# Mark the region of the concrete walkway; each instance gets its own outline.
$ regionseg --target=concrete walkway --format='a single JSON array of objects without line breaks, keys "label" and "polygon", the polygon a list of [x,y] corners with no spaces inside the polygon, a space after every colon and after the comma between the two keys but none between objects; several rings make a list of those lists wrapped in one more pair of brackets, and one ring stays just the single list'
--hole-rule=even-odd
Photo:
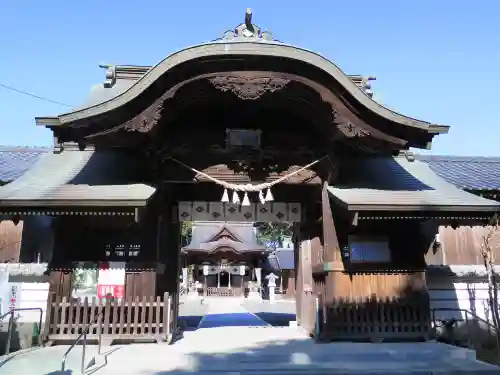
[{"label": "concrete walkway", "polygon": [[246,309],[242,304],[243,302],[241,298],[209,298],[204,301],[208,306],[208,313],[203,317],[198,325],[198,329],[222,327],[249,326],[256,327],[270,326],[268,323],[261,319],[256,315]]}]

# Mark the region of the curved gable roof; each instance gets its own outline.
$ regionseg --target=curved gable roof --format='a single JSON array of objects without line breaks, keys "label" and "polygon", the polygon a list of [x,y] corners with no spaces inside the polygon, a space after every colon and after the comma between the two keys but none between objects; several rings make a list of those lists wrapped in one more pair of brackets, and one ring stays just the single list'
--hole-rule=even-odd
[{"label": "curved gable roof", "polygon": [[318,54],[305,49],[272,41],[254,39],[249,41],[219,41],[190,47],[174,53],[152,68],[139,80],[123,92],[101,103],[97,104],[58,116],[58,121],[62,124],[68,123],[103,114],[109,111],[115,110],[127,104],[137,98],[147,90],[152,87],[159,78],[181,64],[200,58],[238,56],[253,56],[272,57],[297,61],[311,66],[331,76],[353,100],[369,111],[389,121],[413,128],[425,130],[431,133],[443,133],[448,131],[448,127],[433,124],[405,116],[389,109],[372,100],[360,87],[333,62]]}]

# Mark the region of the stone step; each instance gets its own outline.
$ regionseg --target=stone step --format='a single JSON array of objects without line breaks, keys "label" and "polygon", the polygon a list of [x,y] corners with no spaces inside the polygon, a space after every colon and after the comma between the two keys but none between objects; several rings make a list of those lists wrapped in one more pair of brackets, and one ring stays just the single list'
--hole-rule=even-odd
[{"label": "stone step", "polygon": [[[306,374],[312,375],[341,374],[359,375],[370,374],[442,375],[500,374],[500,367],[487,364],[476,360],[474,351],[439,343],[342,343],[316,344],[310,340],[303,338],[277,341],[251,342],[252,337],[233,337],[232,346],[228,339],[228,330],[212,329],[211,340],[207,340],[207,331],[197,339],[204,339],[204,345],[190,345],[187,339],[185,344],[166,345],[162,344],[135,344],[103,348],[104,355],[96,356],[97,360],[87,372],[97,375],[133,375],[184,374],[201,375],[206,374],[257,375]],[[19,354],[3,364],[0,368],[0,375],[28,374],[33,375],[57,375],[62,357],[68,346],[58,346]],[[66,374],[80,374],[81,347],[76,347],[67,359]],[[96,346],[88,346],[87,362],[98,352]],[[193,344],[197,332],[192,332],[189,339]],[[241,329],[232,331],[240,333]]]},{"label": "stone step", "polygon": [[[227,344],[228,337],[214,330],[212,340],[205,341],[204,347],[181,344],[163,348],[157,345],[137,347],[124,347],[109,357],[107,366],[95,375],[118,373],[125,375],[132,374],[136,371],[145,374],[188,372],[194,374],[237,374],[241,375],[290,374],[416,374],[476,374],[481,373],[500,374],[500,368],[476,360],[474,351],[438,343],[395,343],[391,344],[347,343],[315,344],[310,340],[258,342],[237,345],[238,338],[234,337],[232,345]],[[140,369],[134,367],[140,352],[142,365]],[[196,331],[190,334],[190,340],[196,337]]]}]

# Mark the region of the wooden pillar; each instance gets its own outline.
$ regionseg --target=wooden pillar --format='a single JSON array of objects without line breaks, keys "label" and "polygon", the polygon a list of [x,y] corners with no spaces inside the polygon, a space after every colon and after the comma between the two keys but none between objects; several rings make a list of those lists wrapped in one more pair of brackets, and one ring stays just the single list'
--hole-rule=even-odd
[{"label": "wooden pillar", "polygon": [[179,304],[180,271],[181,267],[180,263],[181,259],[180,254],[180,223],[178,219],[177,206],[176,202],[171,201],[167,204],[165,204],[165,208],[158,220],[158,237],[157,252],[158,262],[157,285],[157,294],[169,293],[172,303],[172,311],[173,331],[177,327]]},{"label": "wooden pillar", "polygon": [[157,293],[156,279],[157,261],[157,247],[158,215],[156,210],[148,208],[143,217],[138,225],[138,232],[136,238],[131,238],[131,242],[140,241],[140,253],[138,258],[132,262],[127,262],[126,268],[127,268],[125,287],[125,297],[134,299],[138,298],[141,300],[145,297],[147,298],[156,297]]},{"label": "wooden pillar", "polygon": [[[321,240],[321,228],[318,224],[318,210],[316,207],[317,197],[311,199],[311,204],[303,207],[303,221],[294,226],[294,243],[296,284],[295,293],[296,297],[297,323],[310,333],[314,332],[316,316],[316,301],[312,266],[313,254],[317,254],[322,249]],[[319,191],[314,191],[314,193],[319,193]]]},{"label": "wooden pillar", "polygon": [[324,296],[323,294],[324,301],[327,305],[331,304],[336,296],[335,287],[339,284],[336,282],[340,272],[341,273],[344,271],[338,237],[329,198],[328,187],[328,181],[323,183],[321,199],[323,243],[323,269],[325,279]]},{"label": "wooden pillar", "polygon": [[70,300],[72,293],[73,269],[72,256],[70,240],[72,232],[71,231],[71,225],[65,225],[64,218],[60,218],[54,228],[55,232],[54,247],[52,254],[52,258],[48,265],[49,273],[49,297],[60,299],[64,297]]},{"label": "wooden pillar", "polygon": [[295,291],[296,313],[296,320],[298,325],[300,325],[302,316],[301,315],[302,293],[302,272],[298,271],[300,270],[300,223],[295,223],[293,227],[293,235],[294,257],[294,273],[296,276],[294,281],[295,283]]}]

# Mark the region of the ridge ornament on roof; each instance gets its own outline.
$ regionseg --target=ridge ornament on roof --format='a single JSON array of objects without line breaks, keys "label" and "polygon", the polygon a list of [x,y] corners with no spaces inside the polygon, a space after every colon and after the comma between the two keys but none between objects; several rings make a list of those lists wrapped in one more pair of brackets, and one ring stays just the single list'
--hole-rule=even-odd
[{"label": "ridge ornament on roof", "polygon": [[271,33],[267,31],[262,31],[262,29],[256,25],[252,23],[252,12],[250,8],[247,8],[245,14],[245,19],[243,23],[236,27],[234,31],[229,30],[224,33],[222,37],[217,40],[245,40],[243,41],[250,39],[254,40],[258,40],[275,41],[273,38]]}]

